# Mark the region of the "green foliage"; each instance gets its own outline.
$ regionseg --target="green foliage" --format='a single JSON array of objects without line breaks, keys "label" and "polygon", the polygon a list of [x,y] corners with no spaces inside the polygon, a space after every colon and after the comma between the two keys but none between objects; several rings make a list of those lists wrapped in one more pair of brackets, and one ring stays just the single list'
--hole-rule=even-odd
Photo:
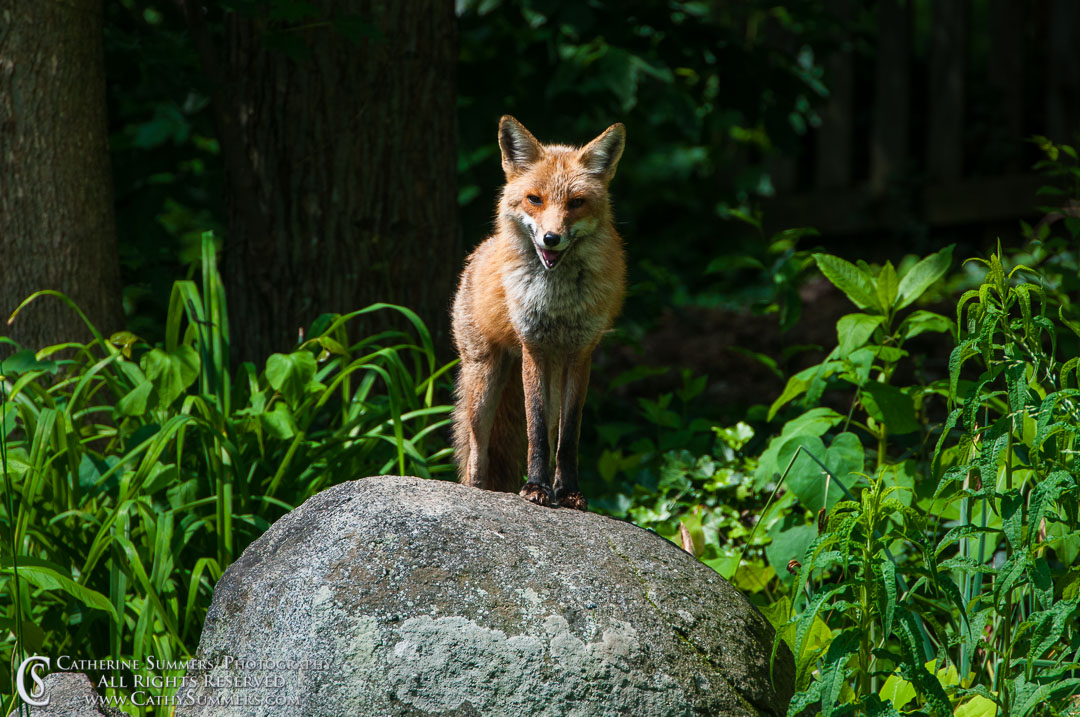
[{"label": "green foliage", "polygon": [[[766,551],[771,564],[783,581],[791,581],[784,566],[801,556],[813,537],[809,516],[800,517],[805,510],[813,514],[833,507],[871,470],[892,485],[912,487],[917,474],[929,463],[929,456],[905,453],[903,461],[890,461],[890,445],[899,436],[920,436],[918,441],[905,440],[918,451],[929,428],[923,407],[927,397],[939,388],[920,386],[897,387],[892,382],[898,368],[909,356],[904,343],[922,332],[951,332],[952,322],[945,317],[922,309],[900,314],[946,274],[951,258],[951,246],[917,261],[905,262],[907,268],[898,273],[889,261],[876,270],[860,260],[856,265],[830,254],[812,255],[821,272],[861,310],[841,317],[837,323],[837,345],[822,361],[793,375],[768,411],[769,421],[794,402],[804,412],[789,419],[760,456],[754,482],[759,491],[776,486],[783,471],[787,490],[773,506],[774,513],[761,516],[773,541]],[[845,415],[819,404],[829,390],[850,395],[850,406]]]},{"label": "green foliage", "polygon": [[[702,399],[708,378],[683,370],[681,389],[652,398],[638,397],[637,421],[597,421],[588,427],[595,428],[602,448],[595,457],[583,442],[583,468],[593,461],[602,482],[587,486],[593,510],[631,521],[681,545],[748,593],[763,593],[762,600],[770,598],[776,571],[766,563],[763,549],[768,537],[755,534],[754,517],[764,502],[753,490],[752,478],[757,464],[751,453],[755,431],[744,421],[730,427],[718,424],[707,416],[708,403]],[[639,367],[621,375],[591,393],[590,403],[617,403],[616,390],[663,373],[667,370]]]},{"label": "green foliage", "polygon": [[[939,479],[932,493],[926,480],[900,486],[885,477],[899,475],[879,450],[877,477],[851,486],[852,499],[838,501],[820,518],[793,587],[793,614],[778,629],[796,657],[800,689],[790,713],[795,714],[814,705],[822,714],[1056,714],[1080,691],[1077,572],[1071,566],[1080,550],[1080,475],[1075,459],[1079,393],[1074,358],[1057,359],[1057,338],[1068,325],[1060,320],[1061,302],[1040,285],[1019,279],[1034,272],[1020,265],[1007,272],[1000,251],[981,263],[987,268],[982,285],[967,292],[957,301],[957,343],[943,390],[951,408],[929,462],[920,465]],[[874,325],[868,335],[892,324],[884,299],[904,302],[904,278],[895,283],[886,266],[875,276],[830,258],[818,257],[824,274],[882,322],[849,321],[851,327]],[[828,459],[818,437],[840,424],[841,417],[820,407],[799,418],[775,443],[805,436],[798,447],[834,480],[843,462]],[[913,416],[868,406],[866,427],[880,443]],[[945,263],[938,256],[919,261],[929,276]],[[888,358],[872,368],[881,379],[890,376]],[[913,280],[907,284],[921,293],[929,281]],[[890,336],[899,345],[902,332]]]},{"label": "green foliage", "polygon": [[747,520],[752,502],[751,479],[754,463],[743,451],[754,431],[742,422],[732,427],[710,426],[715,440],[711,454],[695,455],[685,449],[667,451],[658,457],[658,478],[653,485],[637,483],[631,496],[619,494],[614,501],[600,503],[613,515],[630,518],[636,525],[650,529],[682,546],[748,592],[761,591],[773,577],[772,569],[763,564],[760,553],[761,540],[754,544],[758,549],[735,575],[741,555],[739,547],[751,538],[751,527]]},{"label": "green foliage", "polygon": [[124,283],[124,304],[130,330],[155,342],[162,341],[161,330],[170,295],[154,288],[170,286],[200,260],[202,231],[209,229],[219,231],[225,224],[224,171],[210,103],[212,89],[178,12],[151,0],[122,0],[105,4],[104,48],[106,68],[110,155],[115,199],[117,239]]},{"label": "green foliage", "polygon": [[[15,628],[3,642],[4,663],[17,651],[86,657],[186,659],[197,642],[215,582],[241,551],[279,516],[336,480],[388,473],[406,473],[434,478],[449,471],[450,449],[442,444],[450,407],[435,403],[436,388],[450,366],[436,366],[431,339],[419,318],[406,308],[382,305],[317,321],[309,339],[290,353],[270,356],[263,371],[248,363],[230,371],[225,299],[215,264],[213,241],[208,234],[202,244],[202,288],[181,280],[173,288],[163,346],[150,347],[128,332],[90,342],[17,353],[5,363],[3,417],[5,503],[0,521],[12,539],[5,544],[0,579],[2,620]],[[347,337],[347,322],[371,310],[399,313],[412,331],[390,331],[354,342]]]},{"label": "green foliage", "polygon": [[[491,228],[491,192],[502,183],[495,129],[499,115],[512,112],[545,141],[584,142],[616,120],[630,127],[631,141],[614,188],[618,219],[636,228],[627,331],[636,336],[654,319],[656,303],[773,303],[773,289],[783,291],[778,305],[785,327],[797,319],[798,303],[789,283],[770,284],[789,270],[782,249],[761,240],[757,201],[775,193],[767,166],[776,155],[796,153],[808,131],[820,122],[815,106],[828,95],[819,58],[836,45],[838,18],[819,3],[784,4],[769,0],[734,3],[577,2],[573,0],[458,0],[460,63],[458,93],[460,205],[466,243],[477,243]],[[183,277],[199,257],[199,232],[226,226],[225,171],[210,98],[220,78],[207,75],[180,12],[158,0],[121,0],[106,5],[105,48],[112,162],[117,200],[117,222],[130,330],[156,343],[168,299],[152,289]],[[310,61],[312,42],[337,36],[353,44],[381,40],[376,20],[338,7],[298,0],[204,2],[206,30],[220,50],[230,15],[258,16],[261,46],[296,66]],[[730,259],[704,272],[719,253]],[[542,103],[563,111],[535,113]],[[679,242],[654,241],[659,236],[679,236]]]},{"label": "green foliage", "polygon": [[[979,283],[958,298],[955,318],[918,308],[917,301],[943,283],[952,259],[952,246],[923,258],[875,267],[819,253],[811,259],[858,309],[837,321],[837,344],[821,363],[793,375],[768,415],[787,419],[755,460],[749,428],[722,430],[698,417],[690,400],[706,387],[685,373],[683,391],[639,403],[647,428],[602,423],[599,433],[611,442],[598,466],[610,485],[634,485],[602,506],[683,545],[756,598],[796,658],[798,692],[789,714],[875,714],[1039,715],[1065,713],[1080,692],[1080,573],[1073,567],[1080,552],[1080,475],[1075,458],[1080,405],[1079,325],[1066,287],[1073,286],[1072,247],[1054,257],[1052,231],[1042,231],[1025,253],[1047,276],[1019,263],[1010,269],[1002,253],[964,263],[962,271],[983,268]],[[904,384],[911,340],[927,333],[955,342],[946,379]],[[645,379],[659,370],[640,367],[615,383]],[[847,396],[847,410],[838,411],[838,396]],[[702,445],[708,431],[715,435],[711,446]]]}]

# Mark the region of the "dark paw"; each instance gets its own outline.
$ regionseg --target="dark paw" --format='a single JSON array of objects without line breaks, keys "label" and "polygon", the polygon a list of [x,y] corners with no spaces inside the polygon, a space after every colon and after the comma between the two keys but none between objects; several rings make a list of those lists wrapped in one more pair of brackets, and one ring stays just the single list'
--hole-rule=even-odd
[{"label": "dark paw", "polygon": [[560,491],[556,491],[556,501],[559,506],[583,511],[587,511],[587,501],[580,491]]},{"label": "dark paw", "polygon": [[546,507],[551,507],[554,503],[554,498],[550,488],[537,483],[530,482],[525,484],[518,494],[531,502]]}]

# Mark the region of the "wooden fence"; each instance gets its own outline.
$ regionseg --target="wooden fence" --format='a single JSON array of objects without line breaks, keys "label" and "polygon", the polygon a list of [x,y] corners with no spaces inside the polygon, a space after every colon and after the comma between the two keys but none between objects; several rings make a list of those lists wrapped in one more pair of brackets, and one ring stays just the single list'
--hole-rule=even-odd
[{"label": "wooden fence", "polygon": [[771,169],[777,197],[767,204],[765,214],[770,227],[814,226],[827,235],[865,234],[913,221],[932,227],[996,222],[1032,214],[1036,188],[1046,183],[1029,168],[1038,154],[1021,140],[1036,133],[1073,144],[1080,126],[1080,0],[826,0],[827,7],[843,19],[875,18],[876,31],[839,38],[839,50],[823,62],[830,93],[817,130],[807,134],[800,160],[780,160]]}]

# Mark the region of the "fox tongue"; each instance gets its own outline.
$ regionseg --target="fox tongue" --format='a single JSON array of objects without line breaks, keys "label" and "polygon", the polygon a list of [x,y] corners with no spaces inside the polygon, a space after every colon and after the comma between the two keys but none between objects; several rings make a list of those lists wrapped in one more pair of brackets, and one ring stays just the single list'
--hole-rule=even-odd
[{"label": "fox tongue", "polygon": [[544,249],[540,249],[539,252],[547,268],[553,268],[561,258],[562,252],[556,251],[552,251]]}]

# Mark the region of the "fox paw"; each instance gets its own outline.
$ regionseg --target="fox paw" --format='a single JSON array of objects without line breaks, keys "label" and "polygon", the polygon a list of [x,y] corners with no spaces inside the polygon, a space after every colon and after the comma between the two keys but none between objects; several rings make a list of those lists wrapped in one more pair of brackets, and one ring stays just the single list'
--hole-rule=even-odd
[{"label": "fox paw", "polygon": [[554,502],[552,493],[550,488],[539,484],[530,482],[525,484],[519,493],[520,496],[540,506],[549,507],[553,506]]},{"label": "fox paw", "polygon": [[587,501],[580,491],[575,490],[573,491],[556,491],[556,501],[559,506],[583,511],[587,511]]}]

